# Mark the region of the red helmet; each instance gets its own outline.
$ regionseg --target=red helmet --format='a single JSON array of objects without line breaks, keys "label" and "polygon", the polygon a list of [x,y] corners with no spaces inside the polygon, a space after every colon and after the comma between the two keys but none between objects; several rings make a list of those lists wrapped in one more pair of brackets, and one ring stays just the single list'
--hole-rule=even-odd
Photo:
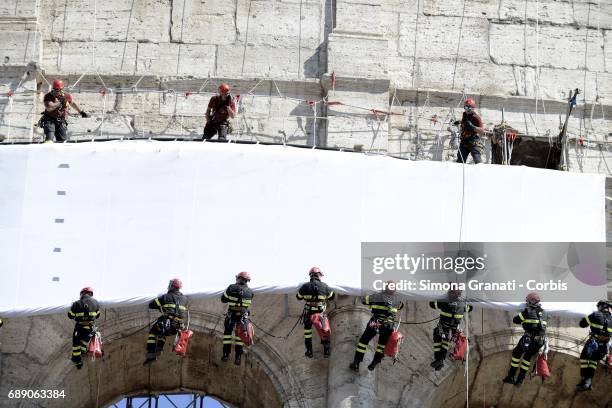
[{"label": "red helmet", "polygon": [[221,94],[226,94],[230,92],[230,86],[226,83],[221,83],[218,89]]},{"label": "red helmet", "polygon": [[90,294],[88,295],[93,296],[93,289],[90,287],[84,287],[80,292],[80,296],[83,296],[85,294]]},{"label": "red helmet", "polygon": [[526,296],[526,300],[527,304],[534,305],[540,303],[540,298],[539,294],[535,292],[531,292]]},{"label": "red helmet", "polygon": [[180,279],[176,278],[169,280],[168,290],[173,289],[177,289],[177,290],[182,288],[182,282]]},{"label": "red helmet", "polygon": [[61,90],[64,88],[64,84],[62,80],[57,79],[55,80],[54,80],[52,84],[52,88],[55,90]]},{"label": "red helmet", "polygon": [[473,109],[477,108],[476,107],[476,102],[471,98],[467,98],[464,103],[464,106],[467,106]]},{"label": "red helmet", "polygon": [[309,274],[310,276],[314,275],[323,276],[323,274],[320,268],[316,266],[314,266],[309,270]]},{"label": "red helmet", "polygon": [[243,279],[247,281],[249,281],[251,280],[251,276],[250,276],[249,272],[243,271],[236,275],[236,279],[242,278]]}]

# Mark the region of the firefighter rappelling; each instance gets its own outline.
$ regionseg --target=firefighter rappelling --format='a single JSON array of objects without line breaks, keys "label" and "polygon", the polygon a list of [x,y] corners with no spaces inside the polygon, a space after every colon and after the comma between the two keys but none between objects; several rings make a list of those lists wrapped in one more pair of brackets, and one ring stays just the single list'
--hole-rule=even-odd
[{"label": "firefighter rappelling", "polygon": [[[540,297],[538,293],[532,292],[527,295],[525,308],[517,315],[513,319],[513,323],[522,325],[525,332],[513,350],[509,370],[503,382],[508,384],[512,384],[518,387],[522,385],[526,375],[531,368],[531,360],[537,353],[546,348],[546,332],[548,321],[548,315],[542,308],[540,302]],[[518,370],[518,376],[515,375]]]},{"label": "firefighter rappelling", "polygon": [[612,302],[605,300],[600,300],[597,304],[597,310],[589,315],[581,319],[579,323],[580,327],[584,328],[589,327],[590,331],[589,337],[580,355],[580,370],[581,382],[575,386],[578,392],[587,391],[592,389],[592,380],[595,374],[599,361],[610,354],[610,340],[612,336],[612,317],[611,312],[612,306]]},{"label": "firefighter rappelling", "polygon": [[146,345],[146,359],[142,365],[147,366],[154,362],[163,350],[166,340],[166,336],[174,336],[182,329],[183,319],[187,312],[187,298],[179,291],[182,287],[182,281],[176,278],[170,280],[167,289],[167,293],[153,300],[149,304],[149,309],[159,310],[162,314],[150,328]]},{"label": "firefighter rappelling", "polygon": [[385,354],[385,348],[389,339],[394,331],[398,320],[398,312],[404,308],[404,304],[395,290],[395,282],[390,281],[385,283],[385,288],[380,292],[369,295],[362,299],[362,303],[370,308],[372,315],[366,326],[366,327],[357,344],[353,361],[350,365],[350,369],[354,371],[359,371],[359,365],[363,361],[369,342],[378,334],[378,341],[372,362],[367,366],[368,370],[373,371],[382,360]]},{"label": "firefighter rappelling", "polygon": [[223,349],[222,361],[227,362],[231,353],[232,343],[235,347],[235,365],[240,365],[245,341],[253,343],[253,328],[249,318],[249,309],[252,303],[253,293],[248,286],[251,277],[248,272],[244,271],[236,275],[236,283],[229,285],[221,297],[221,301],[228,304],[228,309],[224,320]]},{"label": "firefighter rappelling", "polygon": [[296,294],[296,298],[301,301],[305,301],[302,317],[304,328],[305,357],[313,358],[313,347],[312,343],[313,331],[313,324],[316,328],[324,349],[324,357],[330,356],[330,339],[331,331],[329,327],[329,321],[326,314],[327,302],[335,298],[335,292],[328,287],[325,283],[320,280],[323,274],[320,268],[315,266],[310,269],[309,273],[310,281],[302,285]]},{"label": "firefighter rappelling", "polygon": [[80,292],[80,299],[74,302],[67,314],[69,318],[75,320],[75,325],[73,333],[72,351],[72,355],[71,359],[77,369],[81,369],[83,365],[82,356],[88,352],[90,340],[96,335],[95,321],[100,315],[99,305],[96,299],[93,298],[93,289],[90,287],[85,287]]},{"label": "firefighter rappelling", "polygon": [[454,290],[452,289],[447,292],[447,302],[434,301],[429,303],[430,307],[439,311],[440,316],[438,323],[433,332],[434,361],[429,365],[437,371],[441,370],[444,366],[445,359],[452,343],[456,342],[462,334],[458,327],[464,317],[465,313],[470,313],[473,307],[461,299],[461,290]]}]

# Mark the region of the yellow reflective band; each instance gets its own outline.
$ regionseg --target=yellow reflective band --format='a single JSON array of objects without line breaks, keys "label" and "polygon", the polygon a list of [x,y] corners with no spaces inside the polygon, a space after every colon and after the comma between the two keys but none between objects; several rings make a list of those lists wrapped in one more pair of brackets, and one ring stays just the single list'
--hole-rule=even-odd
[{"label": "yellow reflective band", "polygon": [[519,317],[521,321],[525,321],[525,319],[522,314],[522,313],[523,312],[519,313],[518,317]]},{"label": "yellow reflective band", "polygon": [[304,329],[305,334],[306,332],[311,333],[312,333],[313,329]]},{"label": "yellow reflective band", "polygon": [[442,344],[442,346],[440,346],[446,350],[450,349],[449,348],[449,345],[447,344]]},{"label": "yellow reflective band", "polygon": [[154,334],[149,334],[149,336],[148,334],[149,338],[153,338],[158,337]]},{"label": "yellow reflective band", "polygon": [[228,295],[227,290],[224,294],[225,297],[230,300],[237,301],[238,301],[238,298],[234,297]]},{"label": "yellow reflective band", "polygon": [[158,306],[159,307],[161,307],[161,304],[158,298],[157,299],[156,297],[155,302]]},{"label": "yellow reflective band", "polygon": [[234,337],[231,335],[224,335],[223,338],[226,339],[224,338],[229,338],[230,339]]},{"label": "yellow reflective band", "polygon": [[512,361],[520,362],[520,359],[518,358],[512,357]]},{"label": "yellow reflective band", "polygon": [[[540,322],[540,320],[532,319],[524,319],[522,323],[531,324],[539,324]],[[546,325],[547,324],[546,321],[541,321],[542,325]]]},{"label": "yellow reflective band", "polygon": [[75,315],[72,311],[69,311],[68,314],[72,316],[76,316]]},{"label": "yellow reflective band", "polygon": [[78,317],[84,316],[84,312],[78,312],[80,313],[76,313],[75,316]]},{"label": "yellow reflective band", "polygon": [[365,304],[368,305],[369,305],[369,295],[367,295],[364,300],[365,300]]},{"label": "yellow reflective band", "polygon": [[434,343],[433,342],[434,346],[438,346],[442,344],[439,342],[438,343]]},{"label": "yellow reflective band", "polygon": [[232,340],[226,340],[221,344],[232,344]]},{"label": "yellow reflective band", "polygon": [[439,348],[434,347],[434,352],[435,352],[442,350],[438,347]]},{"label": "yellow reflective band", "polygon": [[75,350],[80,350],[80,346],[73,346],[72,349]]},{"label": "yellow reflective band", "polygon": [[440,314],[442,316],[452,318],[453,316],[453,314],[441,311]]},{"label": "yellow reflective band", "polygon": [[87,345],[89,343],[85,341],[81,341],[81,342],[83,345]]},{"label": "yellow reflective band", "polygon": [[307,300],[308,300],[312,299],[312,295],[303,295],[302,297]]},{"label": "yellow reflective band", "polygon": [[512,362],[511,365],[511,367],[519,367],[519,363]]},{"label": "yellow reflective band", "polygon": [[75,356],[79,356],[81,355],[81,351],[77,351],[79,352],[72,352],[72,355]]},{"label": "yellow reflective band", "polygon": [[311,338],[313,337],[312,334],[304,334],[304,338],[306,339],[307,338]]},{"label": "yellow reflective band", "polygon": [[330,292],[327,298],[329,298],[333,297],[334,293],[335,292],[331,291]]}]

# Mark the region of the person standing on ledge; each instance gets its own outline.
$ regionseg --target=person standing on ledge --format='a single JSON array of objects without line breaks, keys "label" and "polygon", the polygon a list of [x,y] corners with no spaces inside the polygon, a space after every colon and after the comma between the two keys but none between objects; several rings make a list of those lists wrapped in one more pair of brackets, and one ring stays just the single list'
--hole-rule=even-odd
[{"label": "person standing on ledge", "polygon": [[71,94],[64,92],[64,84],[62,80],[57,79],[52,82],[52,90],[44,96],[43,102],[45,109],[42,116],[38,122],[38,126],[43,128],[45,136],[44,143],[62,142],[66,140],[67,136],[67,123],[66,119],[68,110],[68,107],[72,107],[84,118],[88,118],[89,114],[79,108],[72,98]]},{"label": "person standing on ledge", "polygon": [[218,88],[219,94],[210,98],[206,112],[206,123],[203,134],[203,140],[208,140],[218,133],[218,141],[226,141],[227,135],[231,133],[231,126],[229,119],[235,117],[236,109],[236,103],[230,92],[230,85],[223,83]]},{"label": "person standing on ledge", "polygon": [[460,143],[457,158],[457,163],[466,163],[470,153],[475,164],[483,162],[481,157],[484,147],[484,143],[480,136],[486,134],[481,117],[476,112],[476,102],[471,98],[467,98],[464,104],[464,110],[461,121],[454,122],[455,125],[460,125]]}]

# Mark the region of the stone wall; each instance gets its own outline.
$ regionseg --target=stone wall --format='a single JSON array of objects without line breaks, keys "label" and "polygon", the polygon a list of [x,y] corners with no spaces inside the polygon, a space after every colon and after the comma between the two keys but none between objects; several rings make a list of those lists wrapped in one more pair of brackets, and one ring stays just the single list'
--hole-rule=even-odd
[{"label": "stone wall", "polygon": [[[612,402],[606,384],[608,380],[599,370],[595,380],[595,392],[575,395],[573,388],[579,380],[578,355],[586,330],[577,328],[577,319],[552,317],[549,330],[552,377],[542,384],[537,378],[527,381],[521,389],[500,384],[510,362],[510,351],[523,331],[511,323],[512,314],[478,307],[469,315],[469,329],[464,329],[470,336],[472,347],[468,364],[449,361],[443,371],[435,372],[429,366],[432,356],[431,333],[436,322],[402,325],[401,330],[405,337],[396,365],[386,358],[374,373],[365,368],[372,357],[375,344],[371,342],[363,365],[358,375],[349,370],[356,343],[371,314],[354,297],[342,296],[330,306],[329,313],[332,330],[332,355],[328,360],[322,357],[322,347],[314,340],[315,359],[304,358],[301,324],[291,331],[301,313],[302,305],[289,295],[260,295],[254,303],[253,319],[258,326],[278,338],[271,337],[256,327],[258,341],[247,353],[240,367],[220,362],[224,306],[217,299],[190,301],[190,328],[195,331],[187,358],[181,359],[173,354],[168,346],[158,361],[149,368],[142,367],[148,326],[157,316],[143,306],[104,310],[98,323],[104,339],[105,356],[96,362],[86,361],[83,371],[74,370],[70,361],[72,322],[62,313],[38,317],[8,319],[0,334],[0,405],[26,407],[86,407],[105,406],[127,395],[193,390],[216,396],[236,406],[249,407],[461,407],[466,399],[465,368],[470,368],[470,402],[475,406],[547,407],[558,405],[562,407],[603,407]],[[17,406],[7,396],[10,389],[65,389],[66,400],[21,400]],[[403,322],[427,322],[437,316],[424,302],[410,302],[401,317]]]},{"label": "stone wall", "polygon": [[[91,119],[70,118],[71,139],[138,137],[199,138],[202,131],[204,106],[220,81],[227,80],[241,97],[240,112],[234,123],[234,138],[266,142],[284,142],[342,148],[361,148],[412,159],[453,160],[456,153],[447,124],[460,115],[463,95],[476,98],[487,127],[505,120],[519,131],[542,137],[555,136],[566,111],[565,99],[570,89],[581,88],[578,107],[569,123],[570,147],[570,171],[610,173],[612,121],[612,3],[593,0],[369,0],[356,2],[346,0],[238,0],[234,1],[154,0],[108,1],[88,0],[7,0],[0,8],[0,61],[0,133],[7,142],[41,141],[41,130],[33,127],[41,109],[42,94],[48,90],[47,82],[58,76],[66,80],[80,105],[93,114]],[[372,113],[372,109],[395,112],[392,116]],[[337,104],[309,103],[324,99]],[[333,71],[336,80],[333,88],[329,77]]]}]

